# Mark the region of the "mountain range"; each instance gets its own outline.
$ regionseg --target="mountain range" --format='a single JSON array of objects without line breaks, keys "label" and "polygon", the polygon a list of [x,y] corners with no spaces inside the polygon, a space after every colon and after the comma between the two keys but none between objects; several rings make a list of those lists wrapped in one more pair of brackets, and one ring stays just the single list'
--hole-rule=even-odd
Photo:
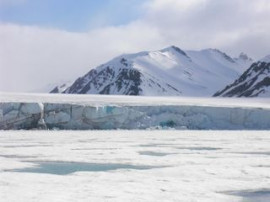
[{"label": "mountain range", "polygon": [[[125,95],[162,96],[193,96],[197,97],[224,96],[240,96],[239,91],[238,94],[231,93],[227,94],[229,87],[227,86],[233,87],[236,82],[244,75],[248,71],[253,71],[254,64],[259,64],[259,62],[253,63],[252,59],[242,52],[238,58],[233,58],[221,51],[216,49],[206,49],[198,51],[185,51],[175,46],[156,51],[148,51],[132,54],[126,54],[115,58],[108,62],[90,70],[87,74],[76,79],[74,83],[67,85],[63,84],[54,88],[50,93],[81,94],[102,94]],[[269,73],[266,68],[263,72],[269,80]],[[262,93],[257,94],[243,94],[243,96],[258,96]]]}]

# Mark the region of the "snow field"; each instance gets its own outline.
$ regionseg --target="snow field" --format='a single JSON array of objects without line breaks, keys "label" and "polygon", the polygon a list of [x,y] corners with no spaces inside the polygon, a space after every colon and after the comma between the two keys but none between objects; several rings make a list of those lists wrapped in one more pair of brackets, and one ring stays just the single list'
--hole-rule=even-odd
[{"label": "snow field", "polygon": [[270,157],[269,146],[270,140],[269,131],[160,131],[43,131],[1,131],[0,136],[0,195],[1,201],[15,202],[20,201],[54,201],[58,202],[67,201],[210,201],[270,201],[270,179],[269,167]]}]

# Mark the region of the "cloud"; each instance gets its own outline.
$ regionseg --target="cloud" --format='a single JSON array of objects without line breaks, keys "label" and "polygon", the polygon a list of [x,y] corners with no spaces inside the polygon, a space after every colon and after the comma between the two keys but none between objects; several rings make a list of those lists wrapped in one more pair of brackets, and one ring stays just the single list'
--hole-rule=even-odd
[{"label": "cloud", "polygon": [[270,40],[269,36],[270,30],[270,0],[161,0],[146,1],[143,7],[143,15],[138,19],[122,26],[108,26],[94,29],[84,33],[69,32],[60,30],[10,24],[0,24],[0,91],[23,91],[38,88],[55,81],[75,78],[87,72],[92,68],[120,54],[148,50],[156,50],[173,44],[185,49],[201,49],[211,47],[223,50],[234,56],[243,51],[256,58],[269,54]]},{"label": "cloud", "polygon": [[0,25],[0,91],[21,91],[37,89],[42,87],[49,83],[53,83],[59,80],[75,79],[98,65],[126,52],[135,52],[147,49],[157,48],[165,46],[166,42],[162,42],[161,38],[155,30],[155,28],[147,27],[139,22],[134,22],[127,26],[117,27],[108,27],[91,31],[87,33],[75,33],[59,30],[42,29],[38,27],[21,26],[9,24],[4,24]]},{"label": "cloud", "polygon": [[[181,1],[175,0],[170,0],[166,1],[160,0],[155,0],[149,5],[149,11],[146,17],[147,23],[159,29],[160,34],[181,46],[190,49],[208,47],[214,47],[219,48],[234,54],[241,51],[245,51],[251,54],[255,57],[260,57],[268,52],[270,49],[260,49],[262,44],[258,44],[256,47],[247,45],[252,42],[246,40],[246,50],[241,50],[235,45],[244,39],[259,38],[261,37],[266,39],[270,30],[270,26],[269,22],[270,16],[270,1],[266,0],[197,0],[185,0]],[[269,44],[269,39],[263,43]]]}]

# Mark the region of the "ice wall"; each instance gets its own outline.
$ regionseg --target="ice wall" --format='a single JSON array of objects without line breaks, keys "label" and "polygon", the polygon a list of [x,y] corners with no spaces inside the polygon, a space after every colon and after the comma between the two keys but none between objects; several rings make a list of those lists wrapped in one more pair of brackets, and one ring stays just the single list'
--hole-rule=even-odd
[{"label": "ice wall", "polygon": [[270,129],[270,109],[255,108],[225,107],[219,107],[215,106],[211,107],[201,106],[128,106],[105,106],[97,107],[80,104],[64,104],[42,103],[0,103],[0,129],[4,130],[15,129],[68,129],[76,130],[99,129],[167,129],[171,128],[176,129],[214,129],[223,130],[244,129],[257,130]]}]

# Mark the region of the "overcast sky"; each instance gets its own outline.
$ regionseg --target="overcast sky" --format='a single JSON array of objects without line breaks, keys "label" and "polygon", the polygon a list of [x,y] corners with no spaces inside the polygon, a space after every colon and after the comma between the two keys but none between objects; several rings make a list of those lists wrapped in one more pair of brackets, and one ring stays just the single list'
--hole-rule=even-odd
[{"label": "overcast sky", "polygon": [[239,55],[240,52],[244,52],[255,59],[259,59],[270,53],[270,0],[97,0],[83,0],[77,1],[69,0],[0,0],[0,91],[13,91],[24,92],[44,88],[47,84],[76,79],[98,65],[106,62],[119,54],[136,52],[146,50],[157,50],[174,44],[184,50],[198,50],[206,48],[217,48],[227,53],[233,57]]}]

